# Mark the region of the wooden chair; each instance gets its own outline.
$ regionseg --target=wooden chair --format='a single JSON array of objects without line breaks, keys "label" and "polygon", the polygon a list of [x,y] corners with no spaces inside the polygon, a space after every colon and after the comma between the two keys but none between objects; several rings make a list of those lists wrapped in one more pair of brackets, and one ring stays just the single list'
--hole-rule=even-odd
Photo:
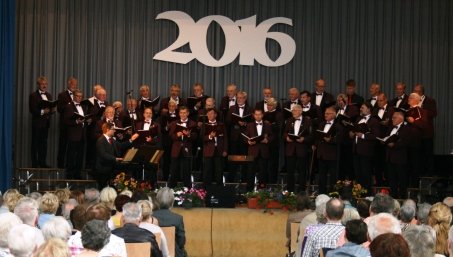
[{"label": "wooden chair", "polygon": [[298,222],[292,222],[291,224],[290,231],[291,235],[290,240],[290,252],[294,252],[296,250],[297,246],[298,231],[299,229],[300,223]]},{"label": "wooden chair", "polygon": [[176,242],[175,235],[175,227],[173,226],[171,227],[161,227],[161,228],[163,231],[167,241],[168,250],[171,257],[175,257],[175,246]]},{"label": "wooden chair", "polygon": [[157,243],[160,249],[161,249],[161,233],[154,233],[156,240]]},{"label": "wooden chair", "polygon": [[138,257],[150,257],[151,255],[151,243],[149,242],[145,242],[143,243],[127,243],[125,244],[126,246],[127,255],[129,256]]}]

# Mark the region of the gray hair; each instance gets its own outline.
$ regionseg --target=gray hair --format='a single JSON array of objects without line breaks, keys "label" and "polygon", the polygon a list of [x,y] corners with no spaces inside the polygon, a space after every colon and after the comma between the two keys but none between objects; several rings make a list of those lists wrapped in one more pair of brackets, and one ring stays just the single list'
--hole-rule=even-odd
[{"label": "gray hair", "polygon": [[452,206],[453,208],[453,197],[446,197],[445,199],[444,197],[443,203],[447,205],[447,206],[451,208]]},{"label": "gray hair", "polygon": [[327,220],[324,214],[326,210],[326,205],[327,203],[330,199],[330,197],[324,194],[321,194],[317,196],[315,200],[315,204],[316,208],[315,211],[318,223],[326,223],[327,221]]},{"label": "gray hair", "polygon": [[358,209],[352,208],[345,208],[344,211],[343,216],[341,220],[341,222],[345,227],[346,225],[346,223],[351,220],[360,220],[360,216],[357,210]]},{"label": "gray hair", "polygon": [[166,187],[162,187],[158,192],[156,198],[157,201],[160,209],[168,209],[172,207],[173,207],[174,199],[174,193],[173,189]]},{"label": "gray hair", "polygon": [[39,208],[39,204],[36,200],[29,197],[23,197],[17,204],[14,210],[14,212],[22,221],[24,223],[31,226],[35,226],[37,222],[37,218],[39,214],[38,210]]},{"label": "gray hair", "polygon": [[75,207],[79,205],[76,199],[70,198],[67,202],[62,205],[62,212],[61,216],[62,216],[67,220],[71,219],[70,218],[70,214],[71,210],[75,208]]},{"label": "gray hair", "polygon": [[379,213],[378,215],[372,216],[368,225],[368,232],[370,240],[372,241],[378,236],[382,234],[387,233],[401,234],[401,229],[399,221],[392,215],[388,213]]},{"label": "gray hair", "polygon": [[98,189],[92,188],[90,188],[85,190],[84,199],[85,203],[89,205],[94,204],[99,202],[100,198],[100,193]]},{"label": "gray hair", "polygon": [[98,251],[102,249],[106,245],[109,243],[111,232],[107,225],[106,221],[102,220],[94,219],[86,223],[81,232],[82,242],[83,247],[91,250]]},{"label": "gray hair", "polygon": [[38,229],[25,224],[19,224],[11,229],[8,235],[8,247],[12,255],[16,257],[29,257],[33,252],[36,249],[42,244],[44,243],[44,239],[41,231]]},{"label": "gray hair", "polygon": [[130,203],[126,203],[123,207],[123,215],[124,223],[135,223],[140,221],[142,216],[142,210],[139,204],[132,202],[128,202]]},{"label": "gray hair", "polygon": [[410,223],[415,216],[416,212],[416,211],[415,207],[411,204],[406,205],[402,204],[404,205],[400,208],[399,214],[400,220],[404,223]]},{"label": "gray hair", "polygon": [[22,224],[22,222],[19,217],[18,218],[15,214],[7,212],[9,213],[4,213],[0,214],[0,248],[8,248],[8,242],[7,238],[10,231],[13,227],[17,225]]},{"label": "gray hair", "polygon": [[435,253],[436,240],[433,236],[428,226],[411,226],[403,232],[403,236],[408,244],[411,253],[411,257],[433,257]]},{"label": "gray hair", "polygon": [[276,107],[278,103],[275,98],[271,97],[272,98],[268,98],[267,101],[267,105],[270,105],[275,107],[275,105]]},{"label": "gray hair", "polygon": [[431,204],[427,203],[422,203],[418,205],[417,217],[419,224],[427,224],[429,212],[432,206]]},{"label": "gray hair", "polygon": [[33,192],[27,195],[27,196],[37,201],[41,201],[40,200],[42,196],[42,194],[38,192]]},{"label": "gray hair", "polygon": [[51,238],[58,238],[67,241],[71,235],[71,227],[68,222],[67,220],[60,216],[56,216],[44,224],[44,225],[41,229],[44,237],[47,241]]}]

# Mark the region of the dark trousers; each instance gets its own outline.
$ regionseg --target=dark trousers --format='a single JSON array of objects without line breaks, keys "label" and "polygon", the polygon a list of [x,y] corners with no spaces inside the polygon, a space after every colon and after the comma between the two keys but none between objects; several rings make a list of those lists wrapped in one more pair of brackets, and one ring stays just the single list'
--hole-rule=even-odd
[{"label": "dark trousers", "polygon": [[421,142],[422,146],[421,147],[423,159],[422,165],[422,173],[421,175],[429,176],[433,176],[434,167],[433,154],[433,138],[423,138]]},{"label": "dark trousers", "polygon": [[331,191],[333,191],[333,186],[336,182],[338,177],[337,172],[338,174],[338,161],[334,160],[321,160],[321,158],[318,162],[319,180],[319,193],[322,194],[326,194]]},{"label": "dark trousers", "polygon": [[65,125],[61,124],[60,123],[60,127],[59,132],[60,132],[59,136],[58,151],[57,160],[57,164],[58,168],[65,168],[66,164],[65,161],[67,149],[68,142],[67,137],[67,129]]},{"label": "dark trousers", "polygon": [[66,158],[67,162],[66,169],[66,173],[67,179],[81,179],[81,172],[83,160],[84,141],[68,141],[67,154]]},{"label": "dark trousers", "polygon": [[341,180],[347,179],[354,180],[355,178],[354,167],[353,162],[352,145],[350,144],[342,144],[340,148],[340,164],[339,179],[343,179]]},{"label": "dark trousers", "polygon": [[279,142],[275,143],[277,144],[273,144],[269,145],[270,155],[267,171],[268,171],[268,183],[276,183],[277,181],[277,177],[279,169],[279,161],[280,153]]},{"label": "dark trousers", "polygon": [[287,190],[291,192],[295,192],[295,178],[294,173],[298,173],[299,192],[304,191],[306,186],[307,176],[307,172],[306,167],[307,159],[306,157],[288,156],[287,157]]},{"label": "dark trousers", "polygon": [[258,182],[261,184],[266,184],[268,181],[268,175],[267,171],[268,165],[268,159],[264,158],[260,155],[256,156],[254,160],[250,165],[247,171],[247,191],[251,191],[254,189],[255,181],[255,174],[258,173]]},{"label": "dark trousers", "polygon": [[377,144],[375,154],[374,161],[374,165],[375,169],[374,170],[374,174],[376,181],[376,185],[379,186],[383,186],[387,184],[388,184],[388,175],[386,161],[386,146],[381,144]]},{"label": "dark trousers", "polygon": [[177,186],[177,182],[178,180],[181,176],[180,177],[181,173],[182,175],[183,182],[185,187],[191,188],[191,167],[192,157],[185,157],[181,154],[178,158],[171,157],[170,171],[169,186],[173,188]]},{"label": "dark trousers", "polygon": [[89,138],[87,135],[87,140],[86,145],[87,143],[86,152],[86,162],[85,167],[88,168],[93,168],[95,164],[96,148],[96,143],[97,139],[95,138]]},{"label": "dark trousers", "polygon": [[36,168],[39,167],[45,167],[47,166],[46,162],[47,152],[48,132],[48,128],[47,127],[43,128],[35,127],[32,126],[32,134],[31,151],[32,167]]},{"label": "dark trousers", "polygon": [[355,178],[357,182],[361,184],[364,188],[368,190],[368,193],[372,192],[371,191],[372,179],[373,157],[356,154],[354,154],[354,166]]},{"label": "dark trousers", "polygon": [[408,150],[408,162],[407,169],[411,171],[411,175],[409,178],[409,186],[418,188],[419,186],[419,177],[421,176],[422,164],[423,166],[422,161],[423,157],[421,148],[417,147],[409,147]]},{"label": "dark trousers", "polygon": [[216,155],[212,157],[204,157],[203,168],[203,176],[204,186],[208,186],[212,184],[212,181],[216,182],[217,185],[222,185],[223,183],[223,176],[224,158],[220,155]]},{"label": "dark trousers", "polygon": [[405,164],[396,164],[388,163],[389,178],[389,182],[391,190],[391,196],[395,198],[402,199],[406,199],[407,197],[407,182],[408,176],[406,166]]}]

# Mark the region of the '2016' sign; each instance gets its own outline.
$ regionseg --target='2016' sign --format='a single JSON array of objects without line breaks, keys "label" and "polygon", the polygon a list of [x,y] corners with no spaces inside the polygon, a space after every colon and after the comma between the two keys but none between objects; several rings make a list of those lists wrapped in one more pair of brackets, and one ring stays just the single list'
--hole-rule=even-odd
[{"label": "'2016' sign", "polygon": [[[256,15],[234,22],[226,16],[214,15],[205,17],[196,22],[186,13],[179,11],[168,11],[158,15],[155,20],[166,19],[175,22],[179,29],[179,35],[175,42],[165,49],[156,54],[153,59],[170,62],[185,64],[196,58],[200,62],[207,66],[216,67],[224,66],[232,62],[240,55],[239,60],[239,65],[253,65],[255,60],[259,63],[265,66],[275,67],[284,65],[291,61],[295,54],[296,46],[294,39],[290,36],[281,32],[269,32],[269,29],[276,24],[284,24],[292,26],[292,20],[288,18],[278,17],[269,19],[262,22],[256,27]],[[213,21],[217,22],[223,30],[225,37],[225,48],[223,56],[217,60],[210,53],[206,44],[207,32],[209,26]],[[266,39],[274,39],[280,46],[281,52],[278,58],[274,61],[268,55],[266,49]],[[174,51],[188,43],[192,52],[180,52]]]}]

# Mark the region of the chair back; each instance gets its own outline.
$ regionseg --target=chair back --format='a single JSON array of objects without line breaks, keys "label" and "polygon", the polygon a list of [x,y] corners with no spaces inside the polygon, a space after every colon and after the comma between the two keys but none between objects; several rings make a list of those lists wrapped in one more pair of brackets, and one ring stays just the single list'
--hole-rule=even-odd
[{"label": "chair back", "polygon": [[127,256],[140,257],[150,257],[151,255],[151,243],[149,242],[146,242],[142,243],[128,243],[124,244],[126,245]]},{"label": "chair back", "polygon": [[290,232],[291,236],[290,241],[290,252],[294,252],[296,250],[297,246],[298,231],[299,229],[300,223],[298,222],[293,222],[291,223]]},{"label": "chair back", "polygon": [[175,246],[176,242],[175,235],[175,227],[173,226],[171,227],[161,227],[161,228],[163,231],[167,241],[168,250],[169,250],[170,257],[175,257]]}]

